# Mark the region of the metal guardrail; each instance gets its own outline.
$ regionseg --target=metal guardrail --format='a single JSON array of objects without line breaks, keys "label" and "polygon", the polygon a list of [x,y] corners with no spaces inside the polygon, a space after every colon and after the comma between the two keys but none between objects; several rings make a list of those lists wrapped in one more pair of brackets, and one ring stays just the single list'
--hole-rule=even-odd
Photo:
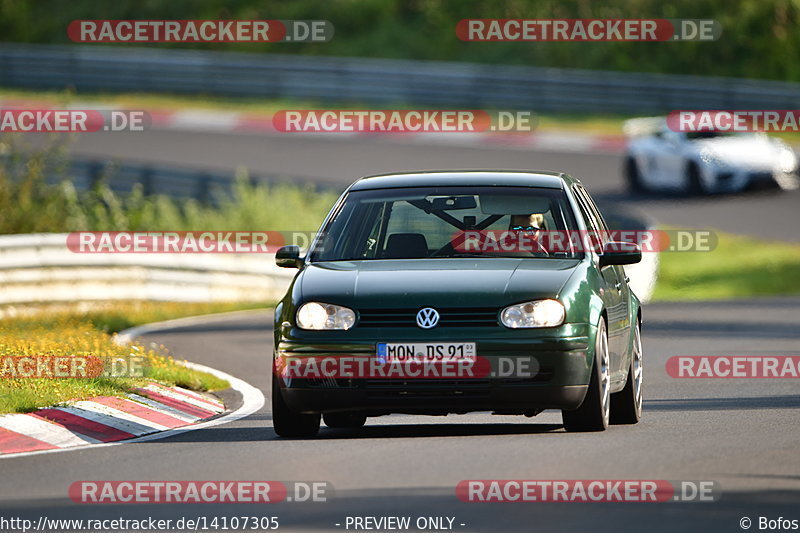
[{"label": "metal guardrail", "polygon": [[[136,186],[140,186],[144,195],[162,194],[173,197],[192,198],[212,204],[216,197],[214,193],[218,191],[229,191],[233,180],[233,175],[144,164],[72,158],[64,174],[57,179],[68,178],[78,190],[88,190],[103,181],[112,190],[119,193],[130,193]],[[249,180],[254,183],[261,180],[253,177]]]},{"label": "metal guardrail", "polygon": [[[124,194],[132,192],[135,187],[141,187],[143,195],[163,195],[180,198],[192,198],[211,205],[217,205],[221,196],[230,193],[236,180],[235,172],[214,172],[170,166],[114,160],[104,160],[71,156],[69,161],[45,161],[44,173],[50,183],[54,184],[66,180],[70,181],[77,190],[88,190],[102,182],[115,192]],[[253,175],[247,174],[247,181],[253,185],[282,183],[305,184],[317,190],[325,190],[329,188],[338,192],[340,188],[331,185],[327,186],[314,177],[282,174],[263,174]],[[0,166],[4,166],[11,176],[22,171],[12,165],[25,165],[25,160],[13,162],[7,157],[0,156]]]},{"label": "metal guardrail", "polygon": [[0,305],[46,302],[61,302],[127,300],[179,301],[190,302],[225,301],[273,301],[281,298],[296,271],[276,267],[273,254],[82,254],[71,252],[66,245],[67,234],[0,235]]},{"label": "metal guardrail", "polygon": [[310,99],[326,102],[361,102],[369,104],[390,105],[400,103],[457,107],[526,109],[536,112],[579,112],[662,113],[676,109],[713,109],[746,108],[793,109],[800,107],[800,84],[777,81],[546,68],[466,63],[217,52],[208,51],[81,45],[28,45],[0,44],[0,86],[23,88],[60,89],[71,87],[81,91],[157,92],[279,98]]}]

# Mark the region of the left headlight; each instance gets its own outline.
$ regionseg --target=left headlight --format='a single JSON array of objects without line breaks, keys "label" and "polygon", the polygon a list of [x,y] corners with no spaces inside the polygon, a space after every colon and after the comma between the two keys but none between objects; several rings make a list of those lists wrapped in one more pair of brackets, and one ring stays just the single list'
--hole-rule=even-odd
[{"label": "left headlight", "polygon": [[300,306],[297,312],[296,317],[297,324],[301,329],[310,330],[349,330],[355,323],[356,317],[354,311],[346,307],[330,304],[314,302],[309,302]]},{"label": "left headlight", "polygon": [[506,327],[513,328],[531,328],[554,327],[563,324],[565,317],[565,307],[557,300],[548,299],[546,300],[530,301],[506,307],[501,313],[501,321]]}]

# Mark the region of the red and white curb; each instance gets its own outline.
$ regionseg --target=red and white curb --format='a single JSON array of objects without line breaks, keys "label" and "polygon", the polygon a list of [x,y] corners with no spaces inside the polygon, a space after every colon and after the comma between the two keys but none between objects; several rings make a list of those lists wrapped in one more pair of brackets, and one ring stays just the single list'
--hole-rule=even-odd
[{"label": "red and white curb", "polygon": [[0,415],[0,455],[69,448],[84,445],[119,441],[185,426],[217,415],[225,411],[224,405],[217,399],[178,387],[170,387],[152,383],[124,397],[99,397],[88,400],[70,402],[63,406],[44,408],[32,413]]},{"label": "red and white curb", "polygon": [[[385,133],[350,133],[346,132],[326,133],[279,132],[273,125],[272,115],[265,113],[254,113],[193,109],[173,111],[159,109],[145,110],[150,116],[152,129],[172,131],[253,134],[261,135],[327,138],[362,137],[380,137],[396,142],[407,142],[417,144],[436,144],[454,146],[482,146],[501,145],[505,148],[527,150],[534,149],[547,151],[584,153],[623,153],[628,143],[625,135],[592,134],[569,131],[536,131],[529,133],[476,132],[441,133],[423,132]],[[31,100],[7,99],[0,101],[0,107],[16,108],[57,109],[55,105],[49,102]],[[119,109],[113,106],[88,102],[74,102],[60,109]]]},{"label": "red and white curb", "polygon": [[[240,379],[214,368],[190,362],[180,362],[186,367],[211,374],[229,383],[231,389],[241,395],[241,406],[234,411],[226,412],[222,403],[215,398],[185,389],[152,383],[124,397],[103,397],[74,402],[62,407],[53,407],[26,414],[0,415],[0,461],[34,455],[63,452],[82,449],[104,447],[157,440],[187,432],[210,428],[239,420],[257,412],[265,405],[265,397],[259,389]],[[216,320],[226,315],[236,318],[240,314],[257,311],[241,311],[180,319],[150,324],[121,332],[114,340],[124,345],[137,335]]]}]

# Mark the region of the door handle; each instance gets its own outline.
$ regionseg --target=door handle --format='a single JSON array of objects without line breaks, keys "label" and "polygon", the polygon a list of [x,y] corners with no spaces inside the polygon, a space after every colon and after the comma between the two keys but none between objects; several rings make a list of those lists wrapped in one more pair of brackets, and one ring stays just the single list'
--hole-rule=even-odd
[{"label": "door handle", "polygon": [[625,282],[628,283],[630,282],[630,277],[628,276],[625,277]]},{"label": "door handle", "polygon": [[619,282],[618,281],[615,285],[615,288],[619,291],[621,291],[622,284]]}]

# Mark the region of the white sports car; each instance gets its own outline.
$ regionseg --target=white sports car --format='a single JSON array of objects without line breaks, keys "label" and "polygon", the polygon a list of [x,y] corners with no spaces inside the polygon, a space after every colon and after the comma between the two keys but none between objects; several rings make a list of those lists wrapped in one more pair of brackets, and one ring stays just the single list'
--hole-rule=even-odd
[{"label": "white sports car", "polygon": [[736,192],[758,185],[776,185],[782,189],[794,189],[798,187],[798,159],[794,151],[784,142],[761,133],[693,132],[689,133],[677,132],[669,129],[665,118],[643,118],[626,121],[624,128],[629,139],[624,171],[629,186],[632,191],[668,190],[702,194],[722,192]]}]

